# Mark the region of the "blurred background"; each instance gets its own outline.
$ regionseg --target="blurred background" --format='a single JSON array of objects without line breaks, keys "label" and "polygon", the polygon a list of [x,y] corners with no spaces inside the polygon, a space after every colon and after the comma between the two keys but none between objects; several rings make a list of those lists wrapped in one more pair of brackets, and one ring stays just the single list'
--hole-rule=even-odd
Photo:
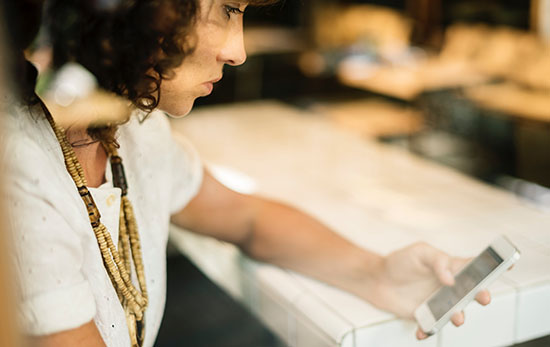
[{"label": "blurred background", "polygon": [[544,208],[550,208],[550,53],[550,2],[542,0],[523,1],[413,0],[371,1],[288,0],[281,4],[265,9],[250,9],[245,17],[245,41],[249,57],[244,66],[227,68],[225,75],[211,96],[197,101],[197,106],[265,99],[279,99],[297,106],[315,110],[318,114],[351,131],[405,148],[419,155],[455,168],[467,174],[508,189]]}]

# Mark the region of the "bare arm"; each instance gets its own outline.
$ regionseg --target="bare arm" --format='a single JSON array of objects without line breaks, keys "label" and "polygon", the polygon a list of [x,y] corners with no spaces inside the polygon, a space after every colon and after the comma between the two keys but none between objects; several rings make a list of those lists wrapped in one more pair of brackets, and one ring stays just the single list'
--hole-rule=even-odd
[{"label": "bare arm", "polygon": [[236,244],[248,255],[253,258],[297,271],[355,293],[357,283],[363,283],[369,279],[369,271],[381,261],[381,257],[358,247],[343,238],[313,218],[289,206],[262,198],[240,194],[227,188],[215,180],[209,173],[205,172],[204,181],[200,192],[186,208],[171,218],[175,224],[190,230]]},{"label": "bare arm", "polygon": [[[203,184],[197,196],[181,211],[172,217],[172,222],[184,228],[236,244],[247,254],[253,258],[297,271],[348,291],[370,302],[380,308],[392,312],[401,317],[412,318],[414,309],[441,283],[451,285],[454,280],[452,274],[464,263],[463,259],[453,258],[426,244],[421,243],[410,246],[384,257],[356,246],[305,213],[286,205],[258,197],[239,194],[227,188],[215,180],[209,173],[205,172]],[[485,290],[477,298],[484,305],[491,299]],[[453,318],[453,324],[460,325],[463,321],[463,314],[456,314]],[[418,338],[427,337],[420,332]]]},{"label": "bare arm", "polygon": [[91,321],[77,328],[61,332],[43,336],[30,338],[30,345],[40,347],[70,347],[74,346],[85,347],[104,347],[106,346],[94,322]]}]

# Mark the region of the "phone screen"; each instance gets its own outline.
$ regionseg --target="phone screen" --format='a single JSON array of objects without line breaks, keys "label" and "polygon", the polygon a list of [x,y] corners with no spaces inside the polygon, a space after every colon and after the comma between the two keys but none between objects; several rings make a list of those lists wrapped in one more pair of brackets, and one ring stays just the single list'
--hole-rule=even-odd
[{"label": "phone screen", "polygon": [[455,305],[498,266],[504,260],[490,247],[489,247],[467,265],[459,274],[455,276],[455,284],[452,286],[444,286],[427,303],[436,321],[438,320]]}]

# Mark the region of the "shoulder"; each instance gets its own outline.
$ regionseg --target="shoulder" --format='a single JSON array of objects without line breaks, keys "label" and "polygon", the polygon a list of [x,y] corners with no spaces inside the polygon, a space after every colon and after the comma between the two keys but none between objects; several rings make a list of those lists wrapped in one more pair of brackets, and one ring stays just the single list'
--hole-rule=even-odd
[{"label": "shoulder", "polygon": [[161,112],[155,111],[146,115],[143,111],[135,111],[132,115],[129,121],[119,127],[117,137],[120,147],[119,152],[127,164],[129,160],[137,160],[141,163],[136,163],[136,165],[156,165],[163,164],[158,162],[170,148],[171,136],[170,124],[166,116]]},{"label": "shoulder", "polygon": [[[127,168],[127,178],[134,181],[139,186],[151,186],[152,180],[156,183],[154,187],[165,199],[170,201],[169,210],[173,212],[188,202],[197,192],[202,181],[202,163],[198,154],[191,143],[185,139],[172,133],[170,122],[167,116],[162,111],[154,111],[145,118],[139,113],[134,114],[130,121],[122,126],[119,133],[120,152]],[[149,192],[149,196],[153,193]]]},{"label": "shoulder", "polygon": [[29,107],[21,106],[19,107],[11,107],[8,113],[4,119],[3,125],[5,130],[2,139],[2,145],[0,149],[5,167],[5,171],[10,181],[18,177],[18,181],[28,178],[36,177],[40,175],[46,176],[54,174],[52,171],[56,163],[63,162],[62,153],[53,133],[47,121],[36,107]]},{"label": "shoulder", "polygon": [[33,215],[36,209],[47,206],[65,212],[62,214],[79,213],[78,209],[71,208],[71,203],[78,197],[73,183],[66,170],[61,149],[48,122],[36,108],[17,107],[10,109],[3,122],[5,128],[0,147],[0,156],[3,162],[3,171],[5,182],[5,193],[10,204],[11,208],[10,214],[14,214],[16,221],[29,222],[32,218],[21,218],[26,215]]}]

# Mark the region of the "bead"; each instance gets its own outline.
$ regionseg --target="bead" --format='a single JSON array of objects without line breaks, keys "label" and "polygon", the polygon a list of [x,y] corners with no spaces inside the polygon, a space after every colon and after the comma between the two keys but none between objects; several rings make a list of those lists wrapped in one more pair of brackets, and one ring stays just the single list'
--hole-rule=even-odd
[{"label": "bead", "polygon": [[88,212],[89,217],[91,224],[94,228],[99,226],[100,220],[101,215],[89,190],[85,187],[79,187],[78,190],[81,197],[84,202]]},{"label": "bead", "polygon": [[[116,148],[105,146],[111,157],[114,186],[122,189],[119,242],[120,252],[116,249],[109,233],[105,227],[100,221],[100,213],[90,193],[86,187],[87,183],[83,170],[70,144],[65,137],[65,129],[56,125],[51,114],[41,99],[37,96],[46,118],[52,128],[61,148],[67,170],[78,188],[79,193],[86,207],[107,273],[115,289],[126,314],[128,326],[132,346],[139,347],[143,345],[145,330],[143,319],[148,302],[148,298],[138,230],[131,203],[127,197],[127,183],[121,158],[117,154]],[[132,257],[141,292],[138,291],[131,281],[131,259]]]},{"label": "bead", "polygon": [[121,158],[118,156],[111,156],[111,166],[113,178],[113,185],[121,189],[122,191],[122,196],[126,196],[127,194],[128,187],[124,169]]}]

